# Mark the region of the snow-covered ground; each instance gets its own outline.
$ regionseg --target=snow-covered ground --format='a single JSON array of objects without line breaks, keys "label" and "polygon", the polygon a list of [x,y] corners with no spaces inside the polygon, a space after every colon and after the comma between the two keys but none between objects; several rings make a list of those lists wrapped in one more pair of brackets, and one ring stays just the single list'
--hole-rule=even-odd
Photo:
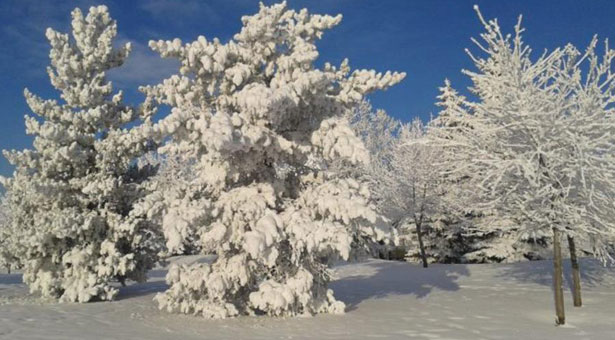
[{"label": "snow-covered ground", "polygon": [[[545,261],[504,265],[434,265],[427,269],[408,263],[370,260],[362,263],[347,264],[336,267],[336,279],[332,284],[337,298],[347,302],[347,314],[294,318],[244,317],[224,320],[208,320],[198,317],[170,314],[158,310],[152,299],[155,293],[165,289],[164,269],[152,271],[150,282],[124,287],[117,301],[82,304],[44,303],[28,294],[19,274],[0,274],[0,339],[255,339],[359,339],[376,338],[399,339],[407,338],[426,339],[615,339],[615,269],[602,267],[597,261],[582,260],[584,308],[573,308],[570,291],[566,290],[567,326],[559,327],[554,326],[553,298],[550,284],[551,262]],[[177,260],[186,262],[195,261],[193,256]]]}]

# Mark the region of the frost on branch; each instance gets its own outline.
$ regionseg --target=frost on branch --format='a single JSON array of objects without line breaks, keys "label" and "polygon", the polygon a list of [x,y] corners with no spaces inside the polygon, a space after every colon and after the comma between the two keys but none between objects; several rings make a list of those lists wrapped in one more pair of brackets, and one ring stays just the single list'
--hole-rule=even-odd
[{"label": "frost on branch", "polygon": [[130,52],[130,44],[115,49],[112,42],[116,35],[116,22],[111,19],[105,6],[91,7],[85,18],[79,8],[72,11],[72,37],[49,28],[46,34],[51,46],[48,73],[52,84],[61,94],[61,101],[43,99],[25,90],[25,97],[30,108],[38,117],[25,116],[27,133],[34,136],[33,149],[21,151],[5,151],[5,155],[16,168],[12,178],[2,180],[8,191],[8,206],[11,212],[9,230],[15,235],[14,254],[24,265],[24,281],[34,293],[66,301],[112,300],[118,290],[109,284],[115,279],[123,283],[127,279],[143,281],[146,273],[156,260],[158,237],[148,223],[138,219],[132,207],[147,193],[141,183],[150,170],[136,166],[134,160],[146,152],[150,144],[147,140],[124,129],[125,124],[137,120],[137,110],[122,104],[122,92],[113,93],[111,83],[105,80],[105,72],[122,64]]},{"label": "frost on branch", "polygon": [[170,105],[173,112],[148,131],[157,138],[171,137],[171,141],[159,151],[166,155],[184,155],[192,160],[195,174],[186,190],[174,191],[164,221],[164,231],[168,240],[182,240],[182,230],[197,230],[203,252],[214,252],[218,257],[213,263],[173,267],[168,276],[169,290],[156,296],[161,308],[173,312],[192,313],[215,319],[244,314],[293,315],[343,311],[343,304],[336,301],[327,286],[329,280],[328,263],[336,258],[347,258],[358,239],[369,239],[375,241],[388,239],[390,232],[372,206],[367,185],[357,180],[333,175],[322,166],[343,158],[354,165],[368,160],[365,148],[350,128],[346,116],[369,92],[386,88],[400,81],[405,74],[387,72],[382,74],[367,70],[351,71],[346,60],[338,68],[327,63],[321,70],[313,66],[318,54],[315,44],[324,31],[338,25],[342,16],[311,15],[305,9],[298,12],[287,9],[283,3],[267,7],[262,4],[257,15],[242,17],[242,30],[226,43],[199,37],[196,41],[184,44],[179,40],[150,42],[150,46],[164,57],[177,58],[181,63],[180,72],[158,85],[144,88],[149,106]]},{"label": "frost on branch", "polygon": [[605,260],[610,257],[606,251],[615,234],[612,206],[615,193],[615,118],[613,106],[615,99],[615,78],[612,74],[615,51],[606,46],[602,59],[595,52],[596,39],[583,54],[570,44],[534,59],[530,57],[531,50],[522,40],[521,35],[524,30],[518,22],[514,35],[503,35],[496,20],[486,21],[478,14],[487,32],[481,34],[482,42],[474,41],[486,56],[480,57],[468,52],[475,65],[476,71],[464,71],[471,79],[476,102],[466,103],[467,110],[461,110],[458,103],[465,102],[447,85],[442,97],[451,109],[430,132],[433,143],[444,148],[451,165],[443,171],[454,177],[468,179],[470,186],[458,196],[474,199],[476,209],[488,215],[495,214],[499,220],[512,222],[504,224],[485,223],[482,232],[497,232],[524,238],[543,238],[553,230],[561,231],[571,237],[593,243],[595,255]]}]

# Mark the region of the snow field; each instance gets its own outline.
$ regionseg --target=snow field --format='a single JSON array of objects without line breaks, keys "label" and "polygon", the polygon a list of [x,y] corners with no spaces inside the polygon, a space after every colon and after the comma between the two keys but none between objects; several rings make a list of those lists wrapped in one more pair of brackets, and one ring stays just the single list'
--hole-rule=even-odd
[{"label": "snow field", "polygon": [[[408,339],[556,339],[612,339],[614,330],[615,269],[602,267],[596,260],[581,260],[583,271],[584,307],[573,308],[569,285],[566,280],[567,325],[556,328],[554,321],[550,260],[502,265],[433,265],[426,270],[415,264],[377,260],[335,266],[335,278],[330,287],[334,290],[336,298],[347,305],[346,314],[296,318],[242,317],[220,320],[208,320],[197,316],[170,314],[157,309],[153,296],[167,288],[164,279],[166,269],[153,270],[147,283],[131,285],[120,289],[117,301],[82,304],[43,302],[27,294],[27,288],[20,281],[20,274],[0,274],[0,339],[278,339]],[[177,257],[171,261],[189,263],[208,258],[198,257]],[[566,279],[570,276],[566,265]]]}]

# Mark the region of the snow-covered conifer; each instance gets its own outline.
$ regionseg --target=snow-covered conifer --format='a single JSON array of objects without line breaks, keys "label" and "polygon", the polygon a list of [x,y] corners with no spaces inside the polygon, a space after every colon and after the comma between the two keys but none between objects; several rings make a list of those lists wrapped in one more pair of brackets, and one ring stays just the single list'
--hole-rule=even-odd
[{"label": "snow-covered conifer", "polygon": [[9,274],[11,269],[20,267],[19,259],[15,257],[15,234],[11,232],[10,225],[10,213],[8,205],[8,201],[4,196],[0,196],[0,267],[6,268]]},{"label": "snow-covered conifer", "polygon": [[386,239],[389,231],[371,205],[368,185],[352,178],[342,178],[322,169],[322,165],[344,157],[352,165],[367,161],[368,154],[345,117],[371,91],[383,89],[400,81],[405,74],[364,70],[351,71],[346,60],[338,68],[327,63],[321,70],[313,64],[319,55],[315,43],[324,32],[340,22],[342,16],[312,15],[307,10],[293,11],[283,3],[268,7],[261,4],[258,14],[242,17],[242,30],[226,43],[200,36],[195,42],[184,44],[179,40],[150,42],[150,46],[164,57],[180,59],[180,72],[156,86],[144,88],[149,103],[170,105],[173,112],[148,132],[158,135],[171,135],[171,142],[159,150],[163,154],[181,154],[195,160],[194,171],[199,175],[192,182],[190,192],[179,193],[173,213],[163,218],[166,236],[181,239],[177,232],[187,227],[175,228],[173,223],[197,225],[203,251],[217,254],[213,263],[173,266],[166,277],[171,288],[156,297],[162,309],[214,318],[222,318],[244,314],[293,315],[343,311],[344,303],[336,301],[327,285],[329,279],[328,262],[337,257],[348,258],[354,243],[367,237],[376,240]]},{"label": "snow-covered conifer", "polygon": [[25,97],[30,108],[39,118],[26,116],[27,133],[35,136],[33,148],[22,151],[5,151],[5,155],[16,168],[12,178],[2,180],[8,191],[8,205],[11,212],[10,230],[18,241],[15,254],[24,265],[24,280],[32,292],[66,301],[112,300],[118,290],[110,285],[112,280],[144,280],[146,272],[155,262],[157,251],[157,235],[146,222],[135,218],[132,206],[146,193],[140,183],[148,170],[136,167],[135,159],[145,153],[150,145],[147,140],[122,128],[139,118],[138,111],[122,103],[122,92],[113,93],[112,85],[104,78],[107,71],[122,64],[129,54],[130,44],[115,48],[113,44],[117,29],[105,6],[91,7],[85,18],[79,8],[72,11],[72,37],[49,28],[46,33],[51,46],[48,73],[52,84],[61,94],[61,101],[42,99],[25,89]]}]

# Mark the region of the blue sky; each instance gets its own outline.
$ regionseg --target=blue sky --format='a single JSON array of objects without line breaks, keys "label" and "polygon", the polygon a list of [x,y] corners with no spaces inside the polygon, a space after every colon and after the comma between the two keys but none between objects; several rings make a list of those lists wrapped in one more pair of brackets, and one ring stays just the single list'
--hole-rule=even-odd
[{"label": "blue sky", "polygon": [[[477,2],[485,18],[498,18],[505,31],[510,32],[520,13],[524,15],[525,41],[532,46],[536,54],[571,42],[581,48],[586,46],[594,34],[613,40],[615,33],[615,1],[604,0],[584,1],[563,0],[543,1],[485,1],[445,0],[421,1],[399,0],[288,0],[289,7],[297,9],[305,7],[315,13],[342,14],[344,18],[338,27],[326,33],[319,45],[321,56],[320,63],[327,61],[337,65],[346,56],[354,68],[373,68],[379,71],[392,70],[407,72],[407,78],[396,87],[370,97],[374,106],[385,109],[392,115],[406,121],[418,116],[425,118],[436,111],[434,105],[437,88],[448,77],[455,87],[463,90],[469,83],[459,70],[473,67],[463,48],[473,48],[470,37],[477,37],[482,28],[471,6]],[[70,24],[70,12],[75,6],[85,10],[92,4],[106,4],[118,23],[119,41],[132,41],[133,52],[125,67],[109,75],[115,86],[125,90],[129,101],[138,103],[141,98],[135,89],[140,85],[155,83],[177,70],[175,62],[161,59],[147,48],[147,40],[180,38],[184,41],[191,41],[200,35],[228,40],[240,27],[240,16],[258,11],[258,1],[248,0],[137,0],[133,1],[111,0],[106,1],[2,0],[0,4],[0,89],[0,149],[21,149],[29,147],[32,141],[24,132],[23,115],[29,113],[22,94],[25,87],[46,98],[57,98],[58,94],[50,86],[45,70],[48,63],[48,47],[43,33],[48,26],[66,32]],[[8,175],[12,171],[7,161],[0,156],[0,175]],[[263,1],[268,5],[277,1]]]}]

